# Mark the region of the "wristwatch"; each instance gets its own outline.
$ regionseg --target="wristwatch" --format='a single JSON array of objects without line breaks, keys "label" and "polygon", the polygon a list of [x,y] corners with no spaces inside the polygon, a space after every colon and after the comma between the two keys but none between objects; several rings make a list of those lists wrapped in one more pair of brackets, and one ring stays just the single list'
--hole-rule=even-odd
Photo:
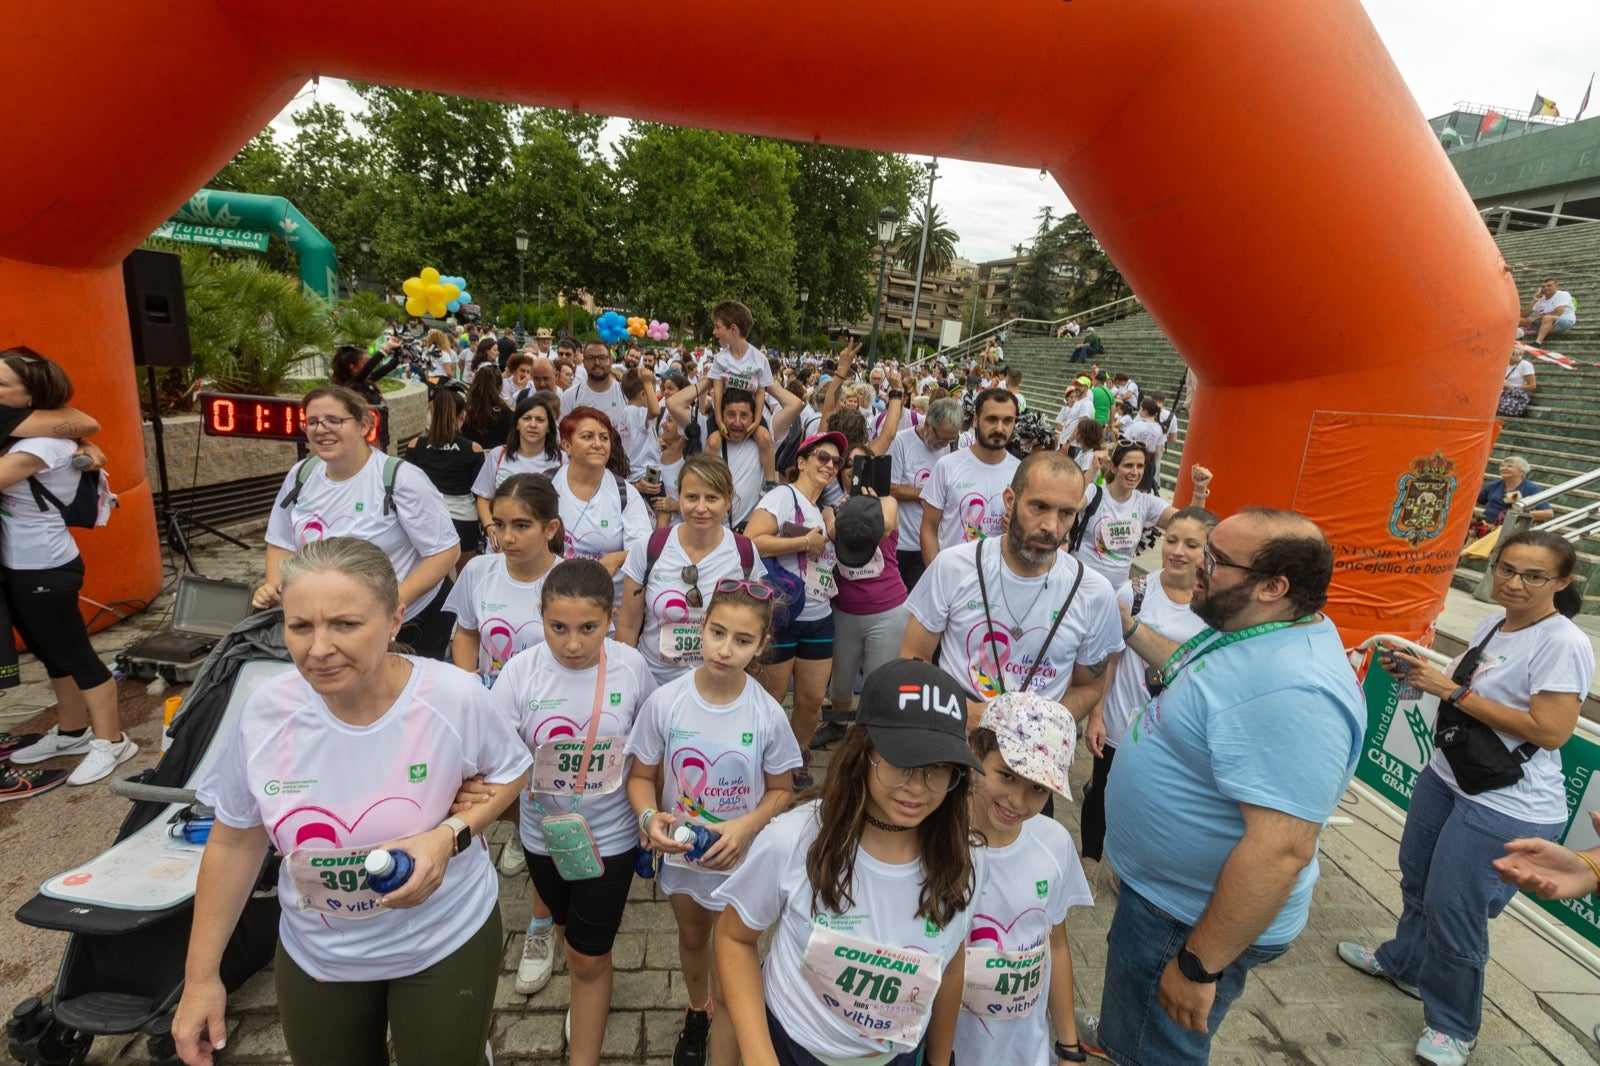
[{"label": "wristwatch", "polygon": [[1207,971],[1201,961],[1185,946],[1180,949],[1177,957],[1178,967],[1184,977],[1194,983],[1207,984],[1216,983],[1222,975],[1222,971],[1212,972]]},{"label": "wristwatch", "polygon": [[449,828],[453,835],[453,843],[452,856],[462,853],[469,847],[472,837],[472,833],[468,823],[457,817],[449,817],[440,824]]},{"label": "wristwatch", "polygon": [[889,400],[904,400],[906,394],[901,390],[889,390],[886,394],[886,398]]}]

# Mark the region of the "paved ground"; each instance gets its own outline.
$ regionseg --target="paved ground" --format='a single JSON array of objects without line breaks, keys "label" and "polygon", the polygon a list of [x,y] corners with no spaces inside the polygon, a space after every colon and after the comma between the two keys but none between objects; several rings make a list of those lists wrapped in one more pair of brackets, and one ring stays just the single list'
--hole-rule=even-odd
[{"label": "paved ground", "polygon": [[[1336,961],[1333,944],[1344,938],[1376,943],[1389,934],[1400,906],[1395,858],[1398,825],[1352,796],[1344,807],[1351,824],[1333,826],[1323,835],[1322,870],[1309,928],[1286,956],[1258,970],[1218,1036],[1213,1061],[1220,1064],[1407,1064],[1422,1023],[1420,1005],[1384,983],[1359,975]],[[1509,913],[1494,923],[1482,1039],[1472,1061],[1483,1066],[1600,1062],[1590,1031],[1600,1019],[1600,980]],[[0,806],[0,911],[5,950],[0,955],[0,1011],[51,987],[66,937],[21,926],[8,917],[47,877],[97,854],[108,843],[125,805],[93,785]],[[636,883],[616,950],[616,995],[605,1046],[610,1062],[669,1063],[684,999],[677,963],[676,935],[669,908],[648,883]],[[562,972],[535,998],[516,996],[511,983],[528,913],[527,881],[502,879],[502,910],[508,933],[493,1032],[496,1063],[556,1064],[562,1061],[567,983]],[[269,1064],[288,1063],[277,1025],[270,973],[263,973],[232,998],[228,1062]],[[1108,878],[1090,863],[1098,905],[1072,911],[1068,923],[1078,978],[1078,1003],[1093,1010],[1098,1003],[1107,927],[1115,900]],[[145,695],[141,684],[122,683],[124,725],[146,749],[129,768],[149,765],[158,746],[160,698]],[[38,694],[37,664],[26,663],[24,688],[0,698],[12,727],[50,723],[35,712],[49,706],[48,693]],[[205,549],[200,564],[208,576],[245,576],[256,558],[226,547]],[[123,1064],[144,1063],[142,1037],[98,1040],[90,1062]],[[137,638],[127,624],[96,641],[110,653]],[[1080,753],[1073,778],[1080,784],[1088,775],[1089,759]],[[490,835],[497,851],[511,827],[500,826]],[[1064,807],[1063,820],[1076,831],[1076,808]],[[138,623],[160,618],[163,603]]]}]

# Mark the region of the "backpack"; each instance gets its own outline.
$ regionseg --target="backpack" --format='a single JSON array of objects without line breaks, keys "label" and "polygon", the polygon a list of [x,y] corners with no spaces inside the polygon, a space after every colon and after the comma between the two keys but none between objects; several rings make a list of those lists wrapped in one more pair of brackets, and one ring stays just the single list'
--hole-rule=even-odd
[{"label": "backpack", "polygon": [[1095,496],[1086,507],[1079,512],[1069,533],[1068,548],[1069,554],[1076,553],[1081,545],[1092,518],[1100,506],[1105,494],[1104,486],[1094,485]]},{"label": "backpack", "polygon": [[65,504],[52,493],[33,475],[26,479],[41,513],[53,506],[60,514],[68,527],[93,528],[105,526],[109,520],[110,512],[118,506],[118,498],[110,491],[108,481],[103,471],[81,471],[77,487],[70,503]]},{"label": "backpack", "polygon": [[[640,586],[641,589],[647,588],[650,576],[659,557],[676,527],[669,526],[653,530],[647,543],[646,566]],[[733,533],[742,572],[747,580],[751,580],[751,571],[755,568],[756,554],[753,542],[742,534]]]},{"label": "backpack", "polygon": [[[804,582],[800,577],[783,568],[776,558],[762,559],[767,572],[765,582],[775,589],[773,626],[775,631],[780,631],[791,625],[803,608],[805,597]],[[788,485],[795,497],[795,525],[804,525],[804,515],[799,503],[798,491]]]},{"label": "backpack", "polygon": [[[279,502],[279,507],[286,509],[291,508],[298,499],[306,483],[316,468],[322,461],[315,455],[299,462],[295,469],[295,484]],[[384,493],[382,514],[387,515],[395,513],[394,489],[397,470],[404,460],[399,457],[385,456],[382,474],[382,482]]]},{"label": "backpack", "polygon": [[1147,577],[1142,576],[1131,580],[1132,596],[1132,601],[1129,613],[1136,617],[1140,614],[1147,588]]}]

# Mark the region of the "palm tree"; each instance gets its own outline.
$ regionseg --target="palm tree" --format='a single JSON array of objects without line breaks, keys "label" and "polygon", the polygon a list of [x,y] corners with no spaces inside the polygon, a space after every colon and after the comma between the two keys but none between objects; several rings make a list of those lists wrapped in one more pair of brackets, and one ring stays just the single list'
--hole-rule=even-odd
[{"label": "palm tree", "polygon": [[[943,216],[939,205],[934,204],[929,219],[926,253],[923,262],[925,276],[940,276],[946,274],[956,258],[956,247],[959,237]],[[922,243],[924,205],[918,204],[912,215],[901,223],[891,250],[892,260],[898,267],[915,272]]]}]

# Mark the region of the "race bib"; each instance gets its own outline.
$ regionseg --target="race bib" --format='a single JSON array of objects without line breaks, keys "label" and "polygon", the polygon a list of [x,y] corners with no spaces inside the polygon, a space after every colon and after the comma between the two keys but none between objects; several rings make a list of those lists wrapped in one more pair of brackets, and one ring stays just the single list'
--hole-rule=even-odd
[{"label": "race bib", "polygon": [[843,578],[854,581],[863,581],[878,577],[884,572],[884,562],[881,546],[875,550],[871,559],[861,567],[848,567],[842,564],[837,566],[838,574]]},{"label": "race bib", "polygon": [[[528,790],[530,800],[534,792],[558,795],[572,795],[584,766],[584,738],[569,737],[540,744],[534,751],[534,764]],[[604,795],[615,791],[624,781],[626,737],[597,737],[587,759],[587,772],[583,795]]]},{"label": "race bib", "polygon": [[921,1041],[943,973],[937,956],[924,952],[878,945],[848,936],[820,925],[814,925],[802,961],[803,976],[826,1012],[871,1041],[911,1049]]},{"label": "race bib", "polygon": [[659,652],[663,660],[674,665],[698,665],[703,661],[702,648],[702,629],[698,626],[683,624],[662,626],[659,632]]},{"label": "race bib", "polygon": [[727,373],[724,378],[725,389],[737,389],[754,393],[753,376],[746,373]]},{"label": "race bib", "polygon": [[965,958],[963,1005],[966,1010],[982,1017],[1004,1021],[1029,1015],[1038,1005],[1045,989],[1045,945],[1027,951],[1007,952],[992,948],[978,948],[968,943]]},{"label": "race bib", "polygon": [[287,859],[290,875],[298,895],[300,909],[350,919],[366,919],[381,912],[381,894],[369,888],[364,863],[371,848],[301,849],[292,850]]},{"label": "race bib", "polygon": [[834,576],[836,560],[832,546],[830,543],[818,559],[807,559],[804,580],[804,589],[806,600],[829,600],[837,594],[837,587]]},{"label": "race bib", "polygon": [[1105,553],[1114,556],[1132,558],[1138,543],[1140,530],[1138,524],[1131,518],[1124,519],[1108,519],[1102,524],[1101,541]]}]

